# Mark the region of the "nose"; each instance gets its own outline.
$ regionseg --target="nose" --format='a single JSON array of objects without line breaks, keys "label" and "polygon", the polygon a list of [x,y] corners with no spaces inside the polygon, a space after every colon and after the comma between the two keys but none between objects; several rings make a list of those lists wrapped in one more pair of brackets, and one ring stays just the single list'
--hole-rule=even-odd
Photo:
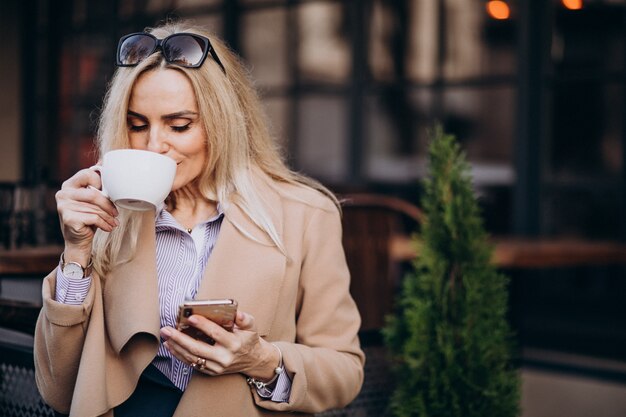
[{"label": "nose", "polygon": [[165,153],[169,150],[169,146],[166,136],[160,127],[155,126],[150,129],[148,141],[147,150],[158,153]]}]

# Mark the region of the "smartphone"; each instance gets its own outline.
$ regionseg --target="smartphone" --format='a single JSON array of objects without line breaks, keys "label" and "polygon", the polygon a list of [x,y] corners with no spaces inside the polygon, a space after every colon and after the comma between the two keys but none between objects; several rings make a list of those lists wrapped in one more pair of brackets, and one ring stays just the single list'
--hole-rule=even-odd
[{"label": "smartphone", "polygon": [[221,326],[228,331],[233,332],[238,303],[232,299],[214,299],[210,300],[201,300],[187,301],[180,305],[178,314],[177,329],[178,330],[196,339],[201,340],[214,346],[215,341],[200,330],[189,324],[186,320],[192,315],[197,314],[205,317]]}]

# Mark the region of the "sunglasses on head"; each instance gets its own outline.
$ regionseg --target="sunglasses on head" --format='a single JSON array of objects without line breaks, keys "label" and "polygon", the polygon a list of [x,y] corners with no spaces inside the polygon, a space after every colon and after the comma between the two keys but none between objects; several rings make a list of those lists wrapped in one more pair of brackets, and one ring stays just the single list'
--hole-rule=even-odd
[{"label": "sunglasses on head", "polygon": [[166,62],[183,67],[192,68],[197,68],[201,66],[209,53],[215,61],[220,67],[223,73],[226,74],[225,69],[212,46],[208,38],[200,35],[189,33],[176,33],[168,36],[163,39],[157,39],[153,34],[140,32],[126,35],[121,38],[118,44],[116,59],[116,65],[122,67],[135,66],[152,54],[160,48]]}]

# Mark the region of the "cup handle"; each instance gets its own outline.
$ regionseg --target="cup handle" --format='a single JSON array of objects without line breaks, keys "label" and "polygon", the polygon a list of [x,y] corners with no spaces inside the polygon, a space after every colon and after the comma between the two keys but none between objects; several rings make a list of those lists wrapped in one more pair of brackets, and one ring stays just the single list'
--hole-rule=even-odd
[{"label": "cup handle", "polygon": [[[97,188],[90,185],[88,185],[88,188],[95,190],[101,193],[104,197],[109,198],[108,194],[104,188],[104,183],[102,186],[102,190],[98,189]],[[102,165],[94,165],[90,167],[88,169],[98,172],[101,176],[103,168]]]}]

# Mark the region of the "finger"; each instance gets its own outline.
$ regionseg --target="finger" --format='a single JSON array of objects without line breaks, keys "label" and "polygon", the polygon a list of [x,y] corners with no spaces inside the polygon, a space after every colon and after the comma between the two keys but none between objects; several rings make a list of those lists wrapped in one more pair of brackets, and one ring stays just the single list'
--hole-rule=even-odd
[{"label": "finger", "polygon": [[241,330],[256,331],[256,326],[254,318],[252,315],[238,310],[236,317],[235,324],[237,328]]},{"label": "finger", "polygon": [[229,346],[231,343],[232,334],[216,323],[205,317],[200,315],[192,315],[188,320],[190,324],[198,329],[221,345]]},{"label": "finger", "polygon": [[190,352],[182,346],[177,343],[172,338],[163,343],[164,345],[172,354],[174,356],[181,361],[187,364],[191,364],[196,362],[198,356],[195,356]]},{"label": "finger", "polygon": [[70,203],[59,208],[60,217],[64,226],[69,228],[78,234],[82,234],[83,228],[88,227],[97,227],[109,232],[113,230],[119,223],[116,219],[94,206],[83,203]]},{"label": "finger", "polygon": [[[205,359],[205,369],[197,369],[212,375],[217,375],[223,373],[225,369],[218,359],[214,357],[214,349],[206,349],[206,343],[189,338],[194,342],[188,344],[186,338],[180,338],[177,343],[176,336],[172,333],[169,339],[163,345],[176,357],[181,361],[190,365],[196,363],[199,357]],[[183,334],[183,336],[188,336]],[[223,348],[218,349],[223,350]]]},{"label": "finger", "polygon": [[84,169],[79,171],[67,180],[62,184],[62,189],[73,188],[84,188],[90,186],[90,185],[98,189],[102,187],[100,175],[96,171],[89,169]]},{"label": "finger", "polygon": [[98,190],[93,187],[89,188],[75,188],[69,187],[59,191],[56,196],[58,205],[64,201],[75,201],[90,204],[98,207],[111,216],[114,217],[118,216],[119,212],[113,203]]},{"label": "finger", "polygon": [[83,188],[70,191],[68,195],[73,201],[86,204],[96,208],[99,213],[105,214],[114,225],[115,223],[115,218],[120,214],[113,203],[98,190],[91,188]]}]

